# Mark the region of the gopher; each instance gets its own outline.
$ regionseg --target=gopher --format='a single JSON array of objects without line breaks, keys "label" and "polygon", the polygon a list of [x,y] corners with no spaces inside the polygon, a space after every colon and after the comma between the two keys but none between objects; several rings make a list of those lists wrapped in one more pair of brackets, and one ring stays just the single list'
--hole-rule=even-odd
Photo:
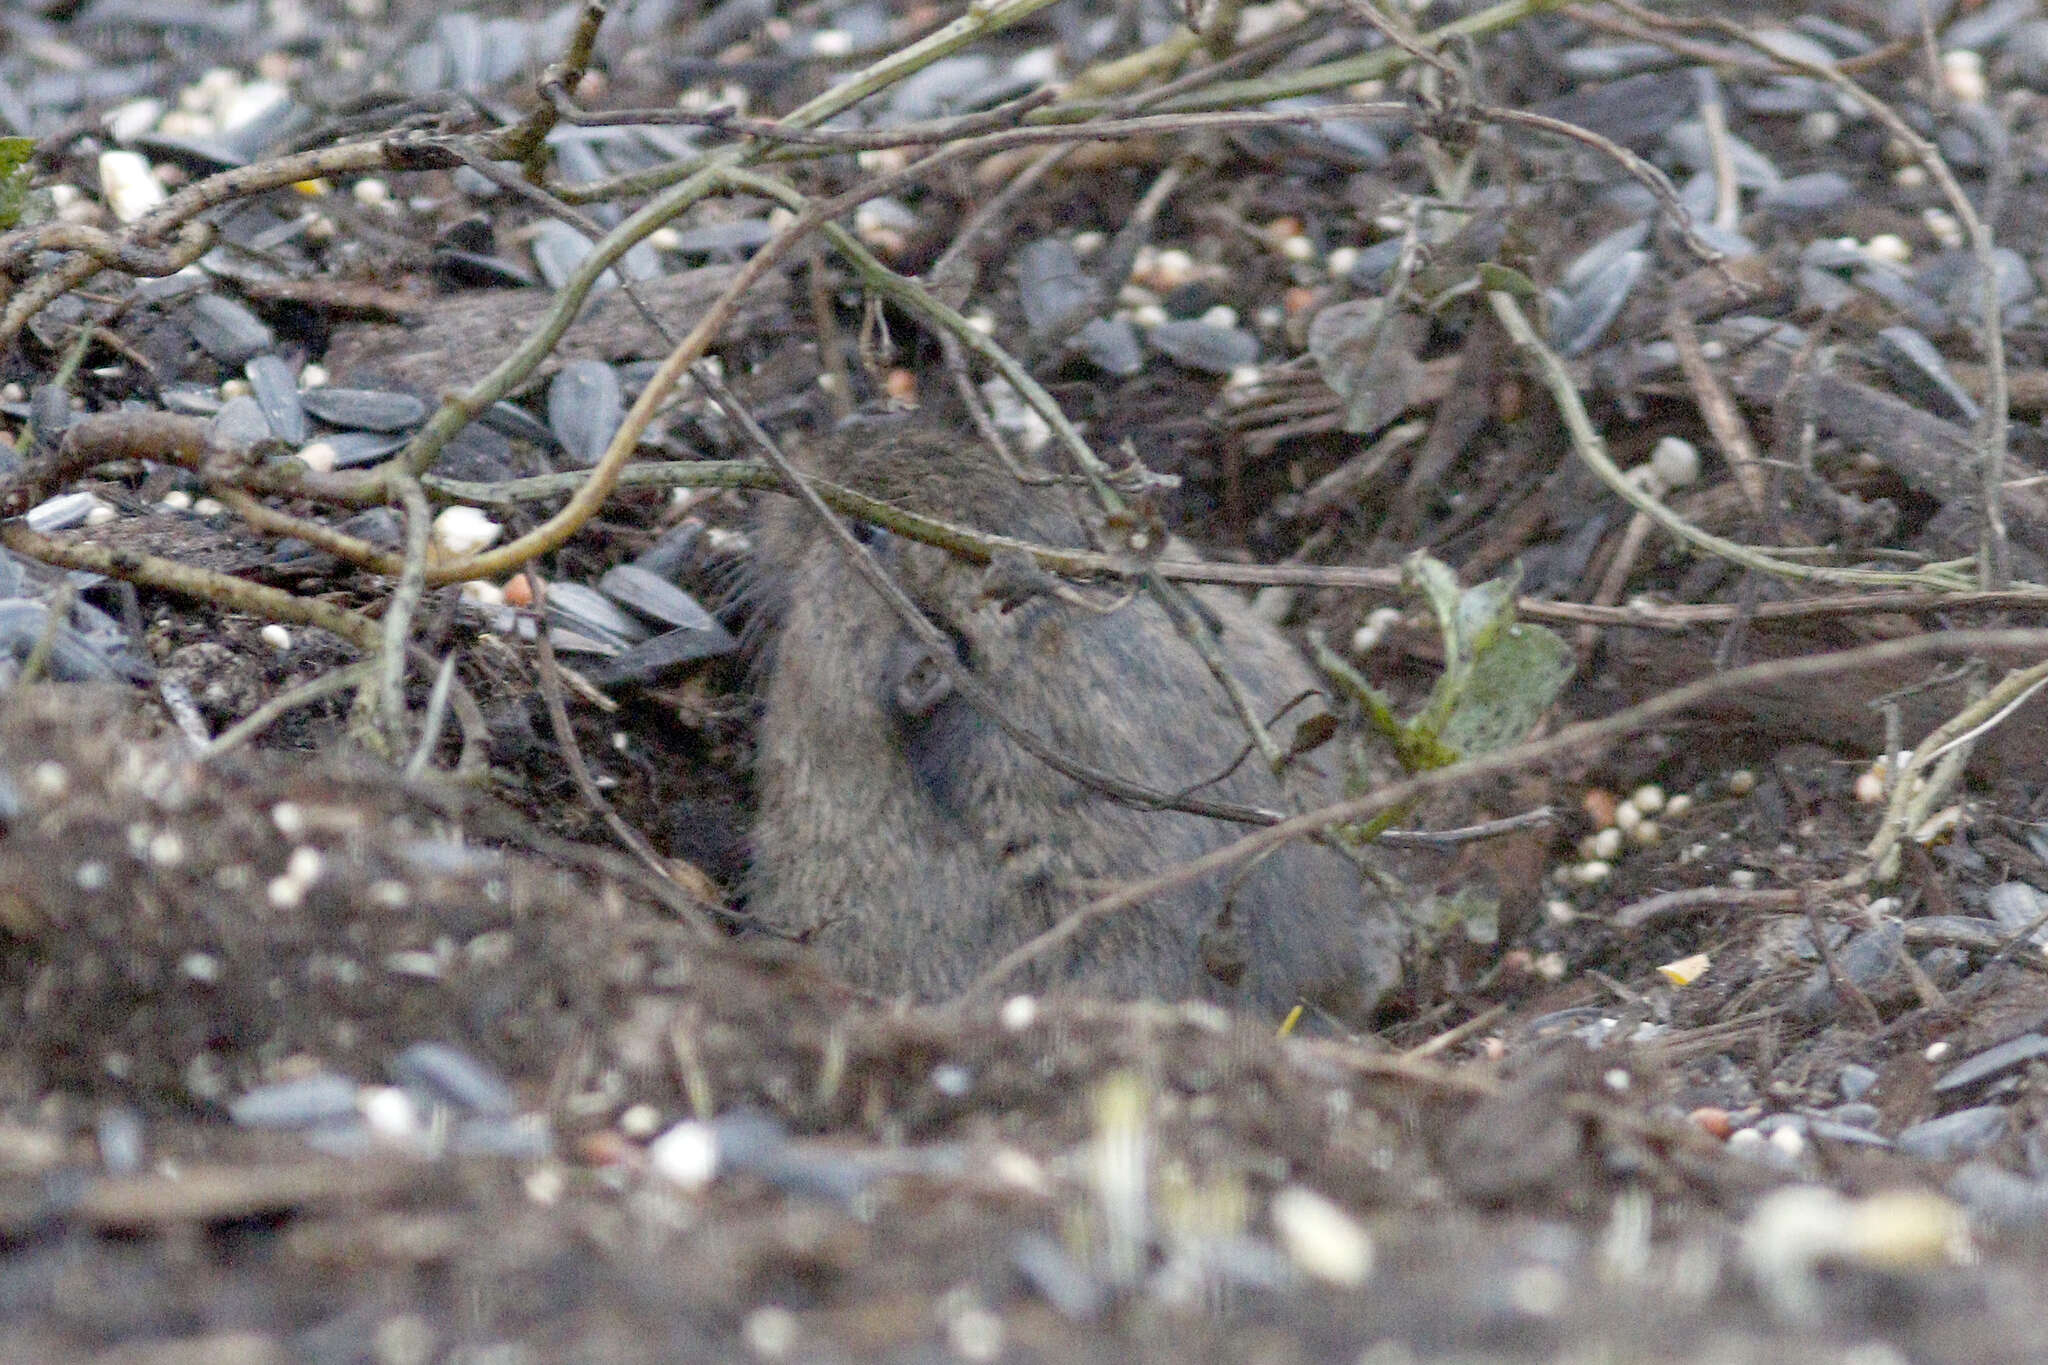
[{"label": "gopher", "polygon": [[[760,582],[769,622],[748,906],[761,923],[809,942],[844,977],[872,991],[934,1002],[959,993],[1006,953],[1052,926],[1107,887],[1180,865],[1244,834],[1244,826],[1186,812],[1138,808],[1073,781],[1026,752],[955,690],[921,641],[849,564],[844,550],[796,499],[774,498],[759,525]],[[993,572],[935,548],[860,525],[868,549],[936,626],[1011,721],[1076,760],[1169,793],[1199,786],[1204,798],[1294,812],[1338,797],[1338,783],[1297,766],[1283,782],[1255,755],[1231,769],[1247,742],[1241,722],[1207,666],[1150,595],[992,585]],[[1277,1016],[1300,1002],[1356,1024],[1398,978],[1400,916],[1349,861],[1330,849],[1298,841],[1250,867],[1197,882],[1099,920],[1005,985],[1121,998],[1205,999]],[[1019,482],[974,437],[903,418],[853,422],[806,452],[810,473],[920,513],[1051,546],[1086,548],[1089,542],[1070,487]],[[1294,647],[1231,591],[1198,590],[1233,671],[1267,718],[1318,683]]]}]

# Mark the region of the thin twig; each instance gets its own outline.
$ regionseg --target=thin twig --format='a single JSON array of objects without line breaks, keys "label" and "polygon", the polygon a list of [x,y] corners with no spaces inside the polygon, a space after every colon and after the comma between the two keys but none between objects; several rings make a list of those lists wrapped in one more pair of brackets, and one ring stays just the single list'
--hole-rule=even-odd
[{"label": "thin twig", "polygon": [[393,760],[407,749],[404,692],[408,642],[414,613],[424,588],[432,516],[418,483],[408,478],[393,477],[394,489],[405,511],[404,565],[383,613],[381,665],[377,695],[384,739]]},{"label": "thin twig", "polygon": [[200,762],[214,762],[252,740],[289,712],[306,706],[338,692],[370,684],[375,680],[376,666],[375,660],[362,660],[322,674],[271,698],[198,749],[196,756]]},{"label": "thin twig", "polygon": [[616,839],[654,873],[670,881],[675,881],[664,859],[650,846],[642,835],[620,816],[592,778],[567,712],[560,669],[545,618],[545,582],[531,566],[525,571],[534,591],[534,610],[538,623],[535,638],[540,686],[556,742],[581,797],[600,817]]},{"label": "thin twig", "polygon": [[374,652],[382,642],[378,623],[353,611],[225,574],[155,556],[114,549],[82,539],[60,539],[37,532],[18,520],[0,523],[0,546],[40,562],[71,569],[81,569],[270,620],[294,622],[323,629],[365,650]]}]

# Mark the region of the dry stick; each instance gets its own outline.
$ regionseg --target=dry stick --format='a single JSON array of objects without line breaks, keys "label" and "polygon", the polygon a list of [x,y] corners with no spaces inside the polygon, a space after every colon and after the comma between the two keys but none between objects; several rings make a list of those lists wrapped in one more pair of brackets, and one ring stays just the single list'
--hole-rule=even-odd
[{"label": "dry stick", "polygon": [[205,253],[212,243],[214,230],[209,223],[186,223],[179,228],[177,240],[170,247],[158,248],[131,241],[106,231],[80,224],[60,223],[39,227],[25,234],[0,239],[0,271],[10,271],[40,250],[77,251],[106,267],[141,277],[161,277],[177,273]]},{"label": "dry stick", "polygon": [[1142,809],[1171,809],[1241,823],[1273,826],[1285,820],[1278,812],[1232,803],[1214,802],[1155,789],[1074,760],[1010,719],[979,679],[959,661],[950,639],[916,606],[816,492],[807,476],[798,472],[768,434],[715,374],[699,369],[697,379],[825,527],[860,577],[887,602],[903,623],[928,650],[949,681],[977,712],[1032,756],[1068,778]]},{"label": "dry stick", "polygon": [[[1977,630],[1952,632],[1749,666],[1690,683],[1610,716],[1567,726],[1549,736],[1398,781],[1369,794],[1288,819],[1149,878],[1128,883],[1071,913],[1053,927],[1012,951],[981,975],[963,995],[967,999],[991,991],[1018,970],[1061,945],[1098,920],[1232,868],[1294,840],[1336,826],[1360,822],[1390,808],[1475,780],[1543,763],[1640,732],[1722,695],[1758,686],[1803,682],[1911,660],[2009,651],[2048,652],[2048,630]],[[1862,885],[1864,873],[1855,872],[1824,886],[1831,891]]]},{"label": "dry stick", "polygon": [[409,781],[419,780],[424,773],[439,742],[444,724],[456,667],[456,656],[452,652],[443,658],[436,671],[418,741],[403,770],[403,777]]},{"label": "dry stick", "polygon": [[[1169,107],[1179,110],[1239,107],[1330,91],[1393,76],[1412,60],[1407,53],[1393,46],[1369,53],[1270,76],[1228,82],[1173,100]],[[1561,8],[1557,0],[1509,0],[1417,36],[1417,41],[1434,49],[1508,28],[1534,15]],[[1041,120],[1076,120],[1102,113],[1103,100],[1083,98],[1061,104],[1036,116]],[[1118,85],[1090,71],[1069,86],[1085,95]]]},{"label": "dry stick", "polygon": [[[695,126],[767,143],[841,151],[881,150],[909,146],[934,145],[1012,126],[1016,120],[1058,98],[1056,89],[1040,88],[986,110],[960,116],[871,129],[835,129],[794,127],[781,120],[746,117],[730,106],[698,111],[668,108],[586,111],[575,105],[564,91],[543,88],[564,122],[585,127],[650,126]],[[573,194],[593,188],[594,183],[561,188]]]},{"label": "dry stick", "polygon": [[[487,725],[481,709],[470,690],[459,677],[450,672],[449,705],[462,731],[461,745],[452,775],[458,781],[478,781],[488,769]],[[435,667],[435,661],[419,647],[413,646],[408,650],[423,667]],[[433,720],[431,700],[429,722]]]},{"label": "dry stick", "polygon": [[432,515],[416,481],[393,473],[392,484],[405,512],[404,564],[382,618],[382,655],[377,699],[382,715],[383,738],[388,746],[388,756],[394,760],[406,750],[404,689],[407,647],[413,616],[423,591]]},{"label": "dry stick", "polygon": [[1557,823],[1558,813],[1553,807],[1541,806],[1515,815],[1443,830],[1384,830],[1375,835],[1374,843],[1387,846],[1443,849],[1489,840],[1508,834]]},{"label": "dry stick", "polygon": [[[1885,819],[1864,854],[1874,864],[1888,868],[1896,862],[1898,841],[1918,827],[1935,801],[1943,798],[1959,777],[1974,741],[1994,725],[2003,721],[2048,680],[2048,659],[2029,667],[2010,671],[1997,684],[1926,736],[1904,761],[1890,763],[1891,792]],[[1932,764],[1937,771],[1922,783],[1912,780]]]},{"label": "dry stick", "polygon": [[600,816],[615,838],[654,873],[679,886],[665,861],[607,800],[592,779],[567,712],[560,670],[545,617],[545,582],[530,566],[525,573],[534,590],[534,612],[539,624],[535,634],[541,689],[555,737],[580,795]]},{"label": "dry stick", "polygon": [[[836,511],[983,563],[997,552],[1022,552],[1048,571],[1072,577],[1134,577],[1147,569],[1173,581],[1258,587],[1279,586],[1314,587],[1398,594],[1403,582],[1400,568],[1335,565],[1258,565],[1160,560],[1142,566],[1130,559],[1104,553],[1046,546],[916,514],[819,479],[812,484]],[[2048,587],[2022,586],[1996,591],[1923,590],[1829,595],[1793,601],[1761,602],[1750,612],[1729,604],[1661,604],[1638,600],[1618,607],[1529,598],[1518,599],[1517,613],[1531,620],[1646,629],[1674,633],[1722,625],[1744,616],[1757,620],[1791,620],[1971,608],[2037,608],[2048,606]],[[618,486],[785,490],[785,483],[765,464],[748,461],[639,462],[622,471]],[[566,496],[583,482],[581,471],[487,483],[426,476],[421,483],[434,495],[484,506],[508,507]],[[362,559],[345,549],[334,551],[378,572],[396,573],[396,555],[331,531],[342,545],[361,547]],[[290,518],[292,529],[277,532],[306,538],[302,523]]]},{"label": "dry stick", "polygon": [[[587,0],[559,60],[545,68],[536,84],[542,92],[572,88],[583,80],[595,50],[598,34],[609,7],[603,0]],[[544,97],[525,119],[491,139],[494,157],[521,162],[538,174],[538,159],[547,138],[561,116],[555,100]]]},{"label": "dry stick", "polygon": [[1753,514],[1761,518],[1769,513],[1768,491],[1759,452],[1736,405],[1707,360],[1692,319],[1675,299],[1667,310],[1664,327],[1696,405]]},{"label": "dry stick", "polygon": [[271,698],[199,748],[196,757],[202,763],[216,761],[254,738],[289,712],[312,703],[336,692],[373,683],[376,672],[376,660],[363,660],[328,672]]},{"label": "dry stick", "polygon": [[[1764,889],[1706,886],[1663,893],[1627,905],[1608,918],[1617,929],[1633,930],[1698,909],[1720,906],[1768,909],[1797,909],[1807,889]],[[1823,883],[1815,889],[1828,889],[1829,884]]]},{"label": "dry stick", "polygon": [[1494,106],[1479,105],[1451,112],[1491,123],[1529,128],[1594,148],[1616,162],[1629,176],[1650,191],[1694,256],[1707,263],[1720,263],[1725,255],[1700,238],[1692,226],[1692,216],[1683,206],[1676,189],[1662,171],[1618,143],[1578,124],[1540,114]]},{"label": "dry stick", "polygon": [[1503,1002],[1494,1005],[1460,1024],[1398,1054],[1405,1059],[1422,1060],[1442,1053],[1490,1025],[1505,1014],[1509,1007],[1508,1003]]},{"label": "dry stick", "polygon": [[380,626],[372,619],[316,599],[305,598],[241,578],[127,550],[115,550],[89,541],[57,539],[34,531],[21,521],[0,522],[0,547],[58,567],[80,569],[273,620],[295,622],[323,629],[373,654],[382,645]]},{"label": "dry stick", "polygon": [[[1750,75],[1779,75],[1776,64],[1737,50],[1693,42],[1614,18],[1587,4],[1569,4],[1564,11],[1573,21],[1611,35],[1660,46],[1676,55],[1702,65],[1724,68]],[[1859,55],[1839,60],[1840,69],[1853,73],[1882,69],[1901,57],[1911,55],[1919,46],[1917,38],[1899,38]]]},{"label": "dry stick", "polygon": [[367,571],[395,578],[403,573],[407,562],[401,553],[351,535],[329,525],[275,509],[242,489],[215,483],[210,490],[219,501],[255,529],[279,538],[295,538]]},{"label": "dry stick", "polygon": [[[1613,556],[1608,564],[1594,595],[1594,605],[1611,607],[1620,599],[1637,565],[1654,523],[1646,513],[1637,510],[1632,516],[1621,534]],[[1589,661],[1598,642],[1598,627],[1587,625],[1582,627],[1575,642],[1581,667]]]}]

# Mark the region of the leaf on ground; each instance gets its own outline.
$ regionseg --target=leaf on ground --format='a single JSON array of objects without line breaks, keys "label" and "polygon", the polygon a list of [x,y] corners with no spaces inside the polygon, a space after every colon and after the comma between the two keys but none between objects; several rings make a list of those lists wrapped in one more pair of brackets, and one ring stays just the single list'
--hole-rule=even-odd
[{"label": "leaf on ground", "polygon": [[1405,310],[1388,315],[1381,299],[1343,301],[1321,311],[1310,325],[1306,344],[1326,383],[1345,402],[1344,430],[1369,437],[1394,421],[1413,401],[1423,370],[1417,354],[1424,332],[1423,320]]}]

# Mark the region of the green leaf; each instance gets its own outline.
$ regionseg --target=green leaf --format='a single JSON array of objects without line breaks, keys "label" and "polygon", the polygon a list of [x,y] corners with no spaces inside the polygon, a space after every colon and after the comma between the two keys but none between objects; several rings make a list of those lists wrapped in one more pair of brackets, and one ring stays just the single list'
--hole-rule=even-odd
[{"label": "green leaf", "polygon": [[0,137],[0,231],[12,229],[20,221],[29,194],[30,178],[27,164],[34,151],[33,140],[21,137]]},{"label": "green leaf", "polygon": [[1344,430],[1369,437],[1394,421],[1415,399],[1423,371],[1418,356],[1426,328],[1420,319],[1404,310],[1389,311],[1384,300],[1373,298],[1340,302],[1320,311],[1311,323],[1306,340],[1308,350],[1326,383],[1345,403]]},{"label": "green leaf", "polygon": [[1478,266],[1478,279],[1481,287],[1490,292],[1501,292],[1522,298],[1535,298],[1539,296],[1539,291],[1533,281],[1526,275],[1512,268],[1489,261]]},{"label": "green leaf", "polygon": [[1562,638],[1544,627],[1524,622],[1506,626],[1475,656],[1462,693],[1440,734],[1444,745],[1464,757],[1491,752],[1519,742],[1547,710],[1572,675],[1576,663],[1572,649]]}]

